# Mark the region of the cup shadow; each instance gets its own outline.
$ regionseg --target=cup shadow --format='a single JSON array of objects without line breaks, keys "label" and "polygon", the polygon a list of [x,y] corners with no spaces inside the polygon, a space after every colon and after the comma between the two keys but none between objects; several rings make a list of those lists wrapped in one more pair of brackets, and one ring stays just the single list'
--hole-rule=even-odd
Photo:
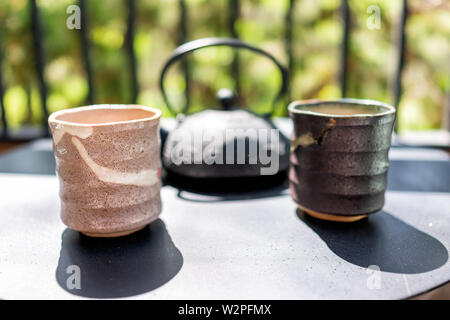
[{"label": "cup shadow", "polygon": [[366,268],[372,265],[378,266],[381,271],[404,274],[417,274],[434,270],[444,265],[448,259],[448,252],[446,248],[440,241],[433,237],[396,218],[387,212],[382,211],[372,215],[368,218],[352,223],[335,223],[312,218],[297,208],[297,216],[317,234],[336,255],[353,264]]},{"label": "cup shadow", "polygon": [[[65,229],[62,235],[62,244],[59,261],[56,271],[56,281],[64,290],[75,295],[92,298],[115,298],[132,296],[153,290],[163,285],[172,279],[181,269],[183,262],[183,257],[172,241],[162,220],[158,219],[142,230],[127,236],[116,238],[91,238],[71,229]],[[67,283],[73,281],[73,265],[79,267],[80,275],[80,289],[74,288]]]}]

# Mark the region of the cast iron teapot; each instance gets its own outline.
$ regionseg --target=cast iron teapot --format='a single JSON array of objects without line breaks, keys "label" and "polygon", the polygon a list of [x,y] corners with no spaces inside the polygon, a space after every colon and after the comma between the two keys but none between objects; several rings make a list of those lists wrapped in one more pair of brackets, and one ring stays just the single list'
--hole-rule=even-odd
[{"label": "cast iron teapot", "polygon": [[[220,179],[247,178],[273,175],[286,172],[289,165],[289,141],[269,120],[274,110],[276,103],[287,92],[287,70],[271,55],[265,51],[236,39],[222,38],[204,38],[185,43],[176,48],[163,67],[160,77],[160,88],[167,107],[173,114],[177,115],[178,125],[174,130],[170,131],[165,141],[162,154],[163,164],[169,174],[190,178],[207,178]],[[164,88],[164,78],[170,66],[176,61],[185,55],[199,49],[214,46],[228,46],[236,48],[244,48],[267,57],[278,67],[282,77],[282,84],[277,96],[272,103],[272,111],[262,116],[236,106],[236,97],[230,89],[222,89],[216,94],[222,108],[209,109],[189,115],[183,115],[187,112],[188,104],[179,114],[172,108]]]}]

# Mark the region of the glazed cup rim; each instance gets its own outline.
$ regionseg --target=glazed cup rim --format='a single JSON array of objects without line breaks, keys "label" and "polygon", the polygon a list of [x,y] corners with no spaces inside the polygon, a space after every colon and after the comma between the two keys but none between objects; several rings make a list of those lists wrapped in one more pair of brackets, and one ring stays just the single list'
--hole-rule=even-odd
[{"label": "glazed cup rim", "polygon": [[[293,101],[288,105],[288,109],[291,114],[299,114],[319,116],[323,117],[344,118],[357,118],[376,117],[380,117],[392,114],[395,114],[396,109],[389,104],[374,100],[367,99],[343,98],[342,99],[326,100],[317,99],[309,100],[297,100]],[[300,110],[296,108],[299,106],[316,106],[322,104],[344,104],[348,105],[369,106],[374,106],[383,108],[386,110],[381,112],[372,114],[362,113],[347,115],[342,115],[327,113],[322,113],[316,112],[309,110]]]},{"label": "glazed cup rim", "polygon": [[[160,119],[162,113],[160,109],[152,107],[135,104],[96,104],[94,105],[90,105],[61,110],[54,112],[50,115],[48,119],[48,123],[72,126],[83,127],[97,127],[117,125],[133,123],[145,122]],[[112,109],[118,109],[122,110],[131,109],[139,109],[154,113],[150,117],[135,119],[127,120],[110,122],[100,123],[80,123],[69,121],[60,120],[56,119],[58,116],[69,113],[76,113],[81,111],[90,110],[108,110]]]}]

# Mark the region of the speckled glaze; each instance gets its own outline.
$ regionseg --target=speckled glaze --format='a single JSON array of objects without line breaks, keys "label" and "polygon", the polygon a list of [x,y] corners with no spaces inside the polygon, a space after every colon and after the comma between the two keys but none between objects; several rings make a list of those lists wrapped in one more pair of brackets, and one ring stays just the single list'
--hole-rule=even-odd
[{"label": "speckled glaze", "polygon": [[[294,101],[289,106],[289,112],[294,124],[293,144],[291,150],[290,161],[291,165],[289,175],[291,195],[301,209],[314,216],[322,219],[338,221],[355,221],[379,210],[383,207],[389,166],[388,153],[390,147],[392,130],[395,118],[395,109],[391,106],[376,101],[352,99],[342,99],[335,101]],[[304,110],[310,106],[315,107],[326,104],[337,106],[356,106],[372,107],[378,111],[372,114],[355,114],[351,115],[325,114]]]},{"label": "speckled glaze", "polygon": [[[159,124],[161,113],[158,109],[133,105],[96,105],[65,110],[54,113],[49,117],[49,125],[52,133],[54,154],[56,159],[56,171],[60,182],[61,218],[68,227],[90,236],[103,237],[112,237],[125,235],[141,229],[157,218],[161,210],[160,190],[161,186],[160,176],[161,172]],[[115,110],[125,110],[126,116],[111,120],[107,115],[114,114]],[[88,118],[97,117],[93,122],[75,120],[71,121],[71,117]],[[91,113],[102,111],[105,122],[96,115]],[[133,112],[141,112],[141,117],[133,120]]]}]

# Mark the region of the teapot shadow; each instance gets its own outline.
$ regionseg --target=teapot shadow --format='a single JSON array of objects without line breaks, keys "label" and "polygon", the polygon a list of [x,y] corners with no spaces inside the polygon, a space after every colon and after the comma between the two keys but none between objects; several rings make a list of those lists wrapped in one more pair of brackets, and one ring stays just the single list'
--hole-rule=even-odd
[{"label": "teapot shadow", "polygon": [[404,274],[417,274],[434,270],[444,265],[448,259],[448,252],[445,246],[437,239],[419,230],[384,211],[371,215],[366,219],[351,223],[338,223],[320,220],[311,217],[297,208],[297,216],[319,236],[336,255],[353,264],[366,268],[372,265],[378,266],[381,271]]},{"label": "teapot shadow", "polygon": [[[65,229],[62,235],[62,245],[56,273],[56,279],[61,288],[75,295],[92,298],[115,298],[132,296],[151,291],[163,285],[172,279],[180,270],[183,263],[183,257],[172,241],[162,220],[158,219],[142,230],[127,236],[115,238],[91,238],[71,229]],[[73,265],[79,268],[79,287],[73,286],[75,274]]]},{"label": "teapot shadow", "polygon": [[281,171],[274,175],[265,175],[253,177],[249,177],[231,178],[227,177],[219,178],[194,178],[182,176],[172,172],[168,172],[164,180],[165,184],[169,185],[180,190],[194,193],[203,194],[220,195],[225,198],[231,194],[266,192],[270,190],[283,188],[284,189],[288,187],[287,176],[287,171]]},{"label": "teapot shadow", "polygon": [[286,172],[284,171],[272,176],[267,176],[240,178],[190,178],[178,176],[172,173],[168,174],[165,181],[167,185],[170,185],[178,190],[177,197],[185,201],[209,203],[231,201],[277,197],[286,194],[289,187],[286,177]]}]

